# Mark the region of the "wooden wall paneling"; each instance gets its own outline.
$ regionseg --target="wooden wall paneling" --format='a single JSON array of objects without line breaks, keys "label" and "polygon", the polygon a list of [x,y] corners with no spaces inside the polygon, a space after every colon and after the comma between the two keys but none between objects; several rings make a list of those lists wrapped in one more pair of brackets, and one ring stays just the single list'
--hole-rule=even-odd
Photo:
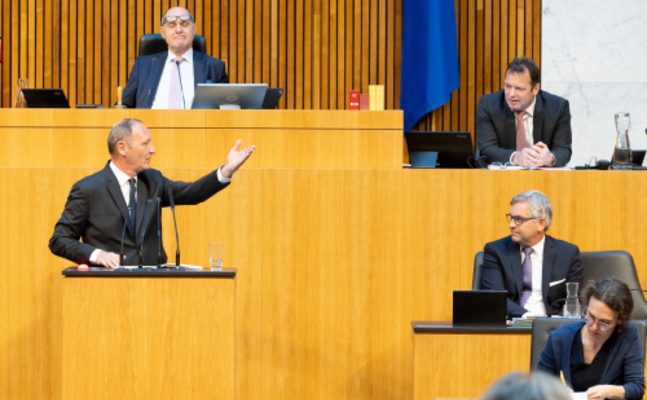
[{"label": "wooden wall paneling", "polygon": [[262,42],[262,36],[265,23],[263,11],[264,9],[262,0],[255,0],[254,11],[254,16],[252,20],[254,24],[253,53],[253,60],[252,60],[254,71],[252,83],[267,83],[269,82],[263,79],[263,66],[264,60],[262,56],[263,45]]},{"label": "wooden wall paneling", "polygon": [[312,18],[313,21],[312,26],[313,37],[312,56],[313,69],[312,67],[312,109],[322,109],[321,95],[322,87],[321,83],[322,59],[323,59],[322,52],[322,0],[313,0],[314,4]]},{"label": "wooden wall paneling", "polygon": [[75,57],[77,65],[76,71],[77,75],[76,85],[78,89],[76,92],[76,100],[69,104],[85,103],[85,91],[86,83],[85,79],[86,63],[86,39],[89,38],[86,31],[86,17],[85,2],[81,0],[82,1],[77,1],[76,17],[71,19],[72,23],[74,23],[76,27],[76,40],[77,48]]},{"label": "wooden wall paneling", "polygon": [[402,2],[396,2],[395,7],[395,24],[394,28],[395,32],[395,54],[394,58],[395,62],[394,73],[395,71],[395,77],[394,81],[395,87],[394,92],[395,100],[394,109],[399,109],[400,107],[399,100],[400,102],[400,93],[401,71],[401,60],[402,26]]},{"label": "wooden wall paneling", "polygon": [[501,24],[500,31],[501,35],[500,40],[501,45],[500,58],[500,68],[501,68],[498,72],[500,79],[501,86],[502,88],[504,83],[505,77],[505,66],[509,63],[508,54],[509,17],[508,10],[508,0],[501,0],[500,6],[501,6],[500,12]]},{"label": "wooden wall paneling", "polygon": [[337,41],[335,45],[337,52],[336,78],[335,87],[337,97],[336,101],[337,109],[348,109],[347,101],[349,88],[345,84],[346,80],[345,59],[346,55],[345,48],[346,27],[345,23],[346,17],[346,11],[345,2],[342,0],[337,0],[337,12],[338,16],[336,22],[336,31]]},{"label": "wooden wall paneling", "polygon": [[[375,84],[384,85],[386,91],[386,50],[387,34],[386,11],[386,5],[385,0],[379,0],[377,5],[378,9],[378,46],[377,53],[378,51],[377,77]],[[386,98],[388,94],[384,93],[384,102],[381,107],[386,107]]]},{"label": "wooden wall paneling", "polygon": [[534,60],[537,64],[541,66],[541,19],[542,13],[541,0],[533,0],[533,16],[532,20],[533,28],[532,56]]},{"label": "wooden wall paneling", "polygon": [[304,19],[304,2],[300,1],[296,1],[295,8],[295,24],[294,35],[295,43],[294,45],[296,53],[293,72],[294,74],[293,82],[295,89],[293,108],[298,109],[304,109],[305,84],[304,53],[305,40]]},{"label": "wooden wall paneling", "polygon": [[344,73],[342,77],[345,90],[343,94],[344,98],[343,103],[348,110],[349,107],[349,90],[359,90],[359,87],[355,86],[353,78],[354,74],[354,65],[353,61],[354,55],[354,48],[355,36],[354,28],[355,24],[354,13],[354,2],[349,1],[347,2],[341,2],[340,7],[345,7],[344,16],[345,14],[345,25],[342,29],[344,30],[343,52],[344,56]]},{"label": "wooden wall paneling", "polygon": [[394,27],[395,15],[395,4],[392,2],[387,2],[385,11],[386,21],[386,42],[385,61],[382,65],[382,68],[385,69],[385,109],[391,109],[395,108],[395,86],[396,78],[394,74],[395,58],[395,47],[394,43],[395,39],[395,31]]},{"label": "wooden wall paneling", "polygon": [[356,1],[352,2],[353,6],[353,25],[352,60],[353,64],[352,71],[353,81],[352,90],[361,90],[361,93],[368,93],[367,88],[363,87],[362,72],[362,65],[361,60],[363,60],[364,36],[362,6],[362,1]]},{"label": "wooden wall paneling", "polygon": [[237,18],[238,16],[237,31],[238,36],[236,49],[237,47],[238,79],[238,83],[246,83],[246,71],[247,67],[246,60],[246,39],[245,41],[247,22],[246,13],[247,5],[247,1],[238,1]]},{"label": "wooden wall paneling", "polygon": [[220,12],[220,24],[219,28],[220,46],[220,59],[226,63],[227,69],[228,74],[230,82],[233,82],[231,76],[232,68],[231,61],[229,55],[229,10],[229,2],[226,0],[220,2],[221,9]]},{"label": "wooden wall paneling", "polygon": [[101,33],[101,70],[102,72],[100,81],[101,83],[101,102],[106,108],[110,103],[111,74],[111,43],[110,28],[111,30],[110,6],[109,1],[102,2]]},{"label": "wooden wall paneling", "polygon": [[36,20],[33,29],[35,29],[35,37],[34,58],[30,59],[35,63],[35,69],[36,87],[43,87],[44,83],[44,63],[46,62],[45,53],[45,46],[44,33],[45,25],[43,0],[36,0],[36,13],[35,11]]},{"label": "wooden wall paneling", "polygon": [[304,38],[303,43],[304,47],[303,58],[303,109],[309,109],[313,108],[313,57],[315,53],[313,49],[314,45],[313,24],[313,2],[308,1],[304,3],[303,15],[298,17],[303,18],[303,34]]},{"label": "wooden wall paneling", "polygon": [[329,88],[330,70],[330,64],[329,64],[331,55],[330,40],[330,0],[321,0],[321,18],[320,31],[321,66],[320,75],[318,78],[320,81],[320,109],[330,109],[330,92]]},{"label": "wooden wall paneling", "polygon": [[296,9],[295,0],[287,0],[285,10],[287,17],[286,25],[285,47],[286,61],[285,70],[281,71],[281,75],[285,77],[286,86],[286,108],[290,109],[294,109],[296,105],[295,98],[301,89],[301,87],[296,86],[296,76],[302,74],[302,71],[296,70],[296,33],[295,29],[296,19]]},{"label": "wooden wall paneling", "polygon": [[[28,14],[26,8],[28,4],[27,0],[21,0],[19,4],[16,2],[17,7],[15,9],[16,20],[15,21],[16,30],[13,36],[16,41],[21,46],[17,49],[16,56],[16,61],[20,61],[16,67],[16,72],[14,80],[19,77],[22,78],[28,78],[27,63],[27,52],[28,48],[27,45],[28,41],[27,18]],[[30,86],[31,88],[34,84],[33,80],[30,80]],[[15,98],[15,86],[13,92]]]},{"label": "wooden wall paneling", "polygon": [[491,40],[493,53],[491,58],[492,62],[491,70],[492,80],[492,86],[490,89],[492,93],[498,90],[502,87],[499,73],[501,64],[500,55],[500,38],[501,34],[500,30],[501,24],[501,16],[499,11],[500,7],[500,0],[489,0],[491,3],[492,11],[491,15],[492,19],[492,36]]},{"label": "wooden wall paneling", "polygon": [[2,99],[8,99],[2,102],[5,107],[10,107],[14,104],[10,100],[12,92],[12,86],[11,82],[13,65],[18,63],[12,62],[13,49],[12,42],[12,30],[13,24],[11,23],[13,18],[12,13],[12,2],[6,1],[2,3],[2,36],[3,40],[2,45],[2,63],[0,68],[2,75]]},{"label": "wooden wall paneling", "polygon": [[371,83],[370,74],[370,68],[374,61],[371,57],[370,47],[372,34],[372,29],[370,17],[370,1],[361,1],[361,33],[358,38],[361,42],[362,47],[361,56],[357,61],[358,61],[361,72],[361,93],[369,93],[368,88]]},{"label": "wooden wall paneling", "polygon": [[[338,20],[340,13],[338,7],[337,0],[329,0],[329,16],[328,20],[329,34],[328,44],[329,42],[329,56],[328,60],[329,64],[329,74],[327,78],[327,84],[329,88],[329,109],[338,109],[338,98],[339,92],[343,92],[343,84],[341,88],[338,85],[338,60],[339,56],[338,35]],[[339,108],[343,109],[344,106],[342,101]]]},{"label": "wooden wall paneling", "polygon": [[364,12],[367,12],[369,16],[368,27],[370,34],[367,36],[370,38],[369,47],[369,57],[365,60],[369,60],[368,71],[369,71],[368,82],[369,85],[374,85],[378,83],[378,64],[379,56],[378,52],[379,44],[378,42],[379,38],[379,28],[378,21],[379,15],[378,0],[371,0],[364,3],[369,8]]}]

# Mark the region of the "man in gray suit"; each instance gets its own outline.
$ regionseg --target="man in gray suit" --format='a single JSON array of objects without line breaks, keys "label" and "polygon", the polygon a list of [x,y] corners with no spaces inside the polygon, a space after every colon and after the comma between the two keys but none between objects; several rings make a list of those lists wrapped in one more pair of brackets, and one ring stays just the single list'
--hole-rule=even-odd
[{"label": "man in gray suit", "polygon": [[570,111],[568,101],[562,98],[540,90],[540,71],[535,62],[526,57],[516,58],[509,64],[506,72],[504,89],[482,97],[479,102],[476,115],[476,137],[480,155],[485,157],[485,162],[489,164],[496,162],[511,162],[519,166],[527,167],[564,166],[570,161],[572,140]]},{"label": "man in gray suit", "polygon": [[512,199],[510,213],[506,215],[510,231],[509,236],[487,244],[484,249],[484,257],[482,277],[482,288],[489,290],[507,290],[507,305],[508,315],[513,317],[549,315],[557,314],[566,294],[566,283],[571,282],[582,283],[583,271],[578,247],[573,244],[545,235],[552,222],[552,205],[544,193],[534,190],[521,193]]},{"label": "man in gray suit", "polygon": [[[73,185],[60,220],[56,224],[49,246],[52,253],[77,263],[90,263],[116,269],[120,264],[120,252],[122,236],[124,245],[124,265],[137,265],[139,261],[137,250],[145,233],[144,244],[143,265],[157,265],[158,260],[157,213],[156,207],[169,207],[172,198],[176,204],[197,204],[203,202],[228,185],[233,175],[254,151],[255,145],[238,152],[242,141],[237,141],[227,157],[226,163],[214,171],[191,183],[169,180],[158,171],[150,168],[150,161],[155,152],[150,131],[138,119],[125,119],[113,126],[108,138],[108,147],[111,158],[104,169],[79,181]],[[162,264],[168,260],[162,247]],[[145,212],[150,203],[150,213]]]}]

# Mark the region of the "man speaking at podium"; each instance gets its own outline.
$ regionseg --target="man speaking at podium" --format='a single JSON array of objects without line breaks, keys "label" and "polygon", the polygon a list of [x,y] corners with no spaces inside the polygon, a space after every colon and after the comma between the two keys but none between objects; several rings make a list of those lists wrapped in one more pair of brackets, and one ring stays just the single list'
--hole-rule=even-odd
[{"label": "man speaking at podium", "polygon": [[168,45],[168,51],[160,53],[138,57],[132,69],[122,95],[122,103],[130,108],[177,109],[190,109],[192,104],[197,83],[229,83],[224,62],[201,52],[194,51],[192,47],[196,30],[196,25],[193,15],[186,9],[179,7],[173,7],[162,16],[160,33]]},{"label": "man speaking at podium", "polygon": [[[169,180],[158,171],[150,168],[150,161],[155,152],[150,131],[138,119],[124,119],[112,127],[108,139],[108,147],[111,158],[104,169],[75,183],[71,190],[61,217],[55,227],[49,246],[52,253],[78,264],[90,263],[116,269],[120,264],[121,243],[123,238],[124,256],[123,265],[138,265],[138,251],[144,233],[143,265],[158,265],[157,207],[169,206],[172,202],[182,205],[193,205],[205,201],[228,185],[233,175],[254,151],[255,145],[238,152],[241,142],[237,141],[227,157],[226,163],[214,171],[191,183]],[[161,264],[168,260],[162,246]]]}]

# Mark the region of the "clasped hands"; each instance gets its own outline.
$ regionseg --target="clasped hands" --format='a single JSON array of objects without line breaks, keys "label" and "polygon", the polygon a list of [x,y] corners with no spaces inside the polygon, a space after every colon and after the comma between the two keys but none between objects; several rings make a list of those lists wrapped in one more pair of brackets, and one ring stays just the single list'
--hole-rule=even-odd
[{"label": "clasped hands", "polygon": [[539,167],[552,166],[554,163],[554,157],[547,145],[542,142],[538,142],[533,146],[529,148],[525,148],[516,152],[512,160],[514,164],[523,167]]}]

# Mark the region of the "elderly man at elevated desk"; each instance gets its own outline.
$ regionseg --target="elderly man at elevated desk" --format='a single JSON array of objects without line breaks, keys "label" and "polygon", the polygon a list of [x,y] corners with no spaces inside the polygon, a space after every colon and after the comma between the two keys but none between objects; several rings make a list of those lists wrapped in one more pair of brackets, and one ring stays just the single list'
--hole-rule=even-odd
[{"label": "elderly man at elevated desk", "polygon": [[521,193],[512,199],[510,213],[506,215],[511,235],[485,245],[482,279],[482,288],[493,290],[507,290],[507,314],[512,317],[550,315],[559,313],[559,300],[566,298],[566,282],[582,282],[583,276],[583,268],[580,261],[580,253],[577,246],[551,237],[545,234],[552,221],[552,205],[546,196],[538,191],[532,190]]},{"label": "elderly man at elevated desk", "polygon": [[196,29],[194,17],[188,10],[180,7],[173,7],[164,14],[161,21],[160,33],[167,43],[169,51],[140,57],[136,60],[122,94],[122,103],[130,108],[177,109],[187,109],[191,108],[197,83],[229,83],[224,62],[200,52],[194,51],[192,47]]},{"label": "elderly man at elevated desk", "polygon": [[499,162],[504,163],[509,162],[525,167],[564,166],[570,161],[572,136],[571,129],[571,119],[568,101],[562,98],[540,90],[540,71],[535,62],[525,56],[513,60],[508,66],[505,77],[505,86],[503,90],[483,96],[479,102],[476,115],[476,135],[479,151],[487,163]]},{"label": "elderly man at elevated desk", "polygon": [[[125,259],[122,265],[137,265],[139,261],[146,265],[166,263],[167,257],[162,246],[160,259],[158,259],[158,224],[156,208],[168,206],[173,203],[191,205],[205,201],[228,185],[233,175],[254,151],[255,145],[238,152],[241,143],[239,139],[228,155],[225,164],[194,182],[189,183],[169,180],[157,170],[150,168],[150,161],[155,152],[152,135],[143,123],[136,119],[125,119],[113,126],[108,138],[108,147],[111,159],[102,170],[75,183],[71,190],[61,217],[57,223],[49,243],[50,250],[56,255],[78,263],[90,263],[112,268],[120,266],[121,241],[123,241]],[[137,251],[142,242],[147,250],[139,259]],[[152,202],[150,212],[145,212]]]}]

